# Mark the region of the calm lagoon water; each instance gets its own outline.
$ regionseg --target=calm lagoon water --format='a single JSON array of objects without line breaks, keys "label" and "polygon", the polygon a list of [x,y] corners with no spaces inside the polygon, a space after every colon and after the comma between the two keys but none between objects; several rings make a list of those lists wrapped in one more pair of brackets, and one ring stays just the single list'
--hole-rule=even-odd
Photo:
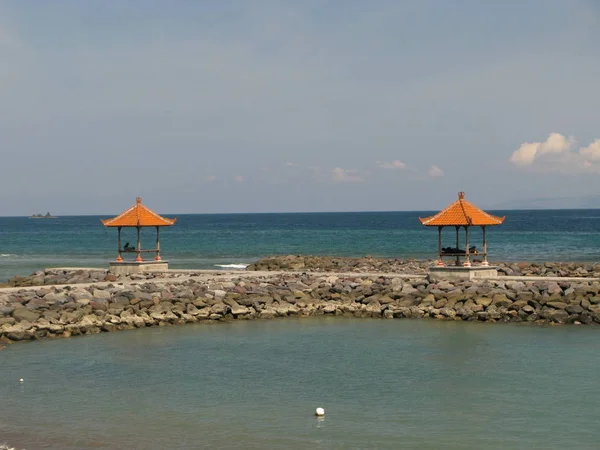
[{"label": "calm lagoon water", "polygon": [[[541,327],[529,325],[460,323],[454,322],[335,318],[306,318],[157,328],[11,345],[0,353],[0,440],[26,450],[45,449],[291,449],[593,449],[598,447],[600,343],[595,327]],[[322,421],[312,415],[319,405],[328,411]]]}]

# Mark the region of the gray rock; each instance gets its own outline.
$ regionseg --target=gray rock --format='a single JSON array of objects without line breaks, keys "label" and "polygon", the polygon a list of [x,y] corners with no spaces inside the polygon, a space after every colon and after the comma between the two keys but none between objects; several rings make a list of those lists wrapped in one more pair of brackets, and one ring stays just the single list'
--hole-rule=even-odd
[{"label": "gray rock", "polygon": [[0,306],[0,316],[9,316],[13,312],[15,308],[12,306]]},{"label": "gray rock", "polygon": [[191,303],[198,308],[203,308],[207,306],[208,306],[208,304],[205,298],[199,297]]},{"label": "gray rock", "polygon": [[3,327],[1,326],[7,324],[9,325],[13,325],[17,322],[16,321],[13,317],[7,316],[4,316],[0,317],[0,327]]},{"label": "gray rock", "polygon": [[239,316],[246,315],[250,313],[250,308],[238,304],[235,306],[231,306],[231,312],[235,317]]},{"label": "gray rock", "polygon": [[43,296],[43,298],[46,302],[46,303],[50,305],[58,303],[59,304],[63,304],[67,302],[68,301],[67,297],[64,292],[49,292]]},{"label": "gray rock", "polygon": [[492,300],[493,304],[497,306],[498,307],[507,307],[513,304],[512,300],[508,299],[506,295],[504,294],[495,294]]},{"label": "gray rock", "polygon": [[557,301],[548,301],[546,304],[546,305],[556,309],[564,310],[568,305],[568,304],[563,302]]},{"label": "gray rock", "polygon": [[35,311],[39,310],[48,309],[48,305],[45,300],[46,299],[40,298],[33,298],[27,302],[26,307],[28,309]]},{"label": "gray rock", "polygon": [[405,296],[412,295],[413,295],[419,292],[418,289],[413,288],[410,284],[404,284],[400,293]]},{"label": "gray rock", "polygon": [[565,323],[567,320],[569,316],[568,312],[564,310],[557,309],[552,312],[551,317],[552,321],[558,323]]},{"label": "gray rock", "polygon": [[194,316],[198,315],[199,311],[197,307],[192,303],[188,303],[186,307],[186,313],[190,315]]},{"label": "gray rock", "polygon": [[101,300],[96,300],[89,302],[89,306],[94,310],[98,310],[107,311],[109,303],[105,300],[103,300],[99,299]]},{"label": "gray rock", "polygon": [[525,287],[524,283],[520,281],[514,281],[510,280],[506,282],[506,287],[511,290],[514,291],[518,292],[519,291],[523,291]]},{"label": "gray rock", "polygon": [[563,292],[560,286],[555,282],[549,282],[547,286],[547,292],[551,295],[557,294],[558,295],[562,295]]},{"label": "gray rock", "polygon": [[526,305],[522,307],[521,310],[528,314],[530,314],[534,312],[535,310],[532,306],[528,305]]},{"label": "gray rock", "polygon": [[272,308],[266,308],[259,313],[259,317],[262,319],[269,319],[274,318],[277,314],[277,312]]},{"label": "gray rock", "polygon": [[322,309],[323,313],[326,314],[335,314],[335,313],[337,309],[336,305],[331,303],[327,303]]},{"label": "gray rock", "polygon": [[216,303],[210,307],[210,310],[211,314],[216,314],[225,315],[227,312],[229,307],[224,303],[220,302]]},{"label": "gray rock", "polygon": [[484,307],[488,307],[492,302],[492,298],[490,297],[481,297],[479,296],[475,298],[475,303]]},{"label": "gray rock", "polygon": [[12,317],[19,322],[23,321],[34,322],[38,320],[41,315],[28,309],[20,307],[15,309],[12,313]]},{"label": "gray rock", "polygon": [[69,293],[69,297],[70,297],[75,301],[82,299],[90,299],[92,298],[92,294],[86,290],[84,289],[79,288],[74,290]]},{"label": "gray rock", "polygon": [[33,339],[34,335],[31,331],[23,329],[23,328],[20,324],[16,324],[11,327],[6,329],[5,330],[5,334],[8,339],[14,341],[19,341]]},{"label": "gray rock", "polygon": [[452,318],[456,316],[456,311],[453,309],[447,308],[444,308],[440,309],[440,315],[441,315],[448,318]]},{"label": "gray rock", "polygon": [[298,311],[297,307],[284,301],[279,301],[281,302],[273,303],[271,307],[275,310],[278,315],[282,316],[286,316],[292,314],[296,314]]},{"label": "gray rock", "polygon": [[93,294],[94,299],[104,299],[109,300],[112,296],[111,292],[104,290],[98,289],[94,289]]},{"label": "gray rock", "polygon": [[567,305],[565,308],[566,311],[570,314],[579,314],[583,312],[584,310],[584,308],[578,305]]}]

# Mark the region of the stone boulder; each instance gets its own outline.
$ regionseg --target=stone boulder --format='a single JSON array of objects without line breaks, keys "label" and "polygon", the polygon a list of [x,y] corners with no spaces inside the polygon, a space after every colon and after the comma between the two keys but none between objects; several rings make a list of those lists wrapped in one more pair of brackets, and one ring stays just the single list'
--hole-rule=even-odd
[{"label": "stone boulder", "polygon": [[40,318],[40,314],[23,307],[17,307],[12,313],[12,317],[19,322],[24,321],[31,322],[35,322]]}]

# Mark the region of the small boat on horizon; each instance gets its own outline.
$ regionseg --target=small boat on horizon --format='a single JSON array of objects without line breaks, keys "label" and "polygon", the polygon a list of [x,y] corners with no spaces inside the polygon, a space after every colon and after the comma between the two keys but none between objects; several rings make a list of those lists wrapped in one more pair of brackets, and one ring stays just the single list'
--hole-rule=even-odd
[{"label": "small boat on horizon", "polygon": [[39,214],[34,214],[28,218],[35,219],[53,219],[57,218],[57,216],[53,216],[48,211],[45,215]]}]

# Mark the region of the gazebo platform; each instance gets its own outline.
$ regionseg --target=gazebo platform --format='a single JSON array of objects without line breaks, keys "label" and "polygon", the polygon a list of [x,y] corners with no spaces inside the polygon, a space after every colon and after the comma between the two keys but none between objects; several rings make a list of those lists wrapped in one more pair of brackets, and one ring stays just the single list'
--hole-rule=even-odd
[{"label": "gazebo platform", "polygon": [[160,260],[162,261],[152,261],[147,261],[139,262],[133,261],[109,262],[109,272],[116,275],[123,275],[147,272],[164,272],[168,271],[168,261]]},{"label": "gazebo platform", "polygon": [[498,276],[497,267],[491,266],[472,266],[468,267],[460,266],[433,266],[429,268],[429,272],[432,278],[437,279],[461,279],[470,280],[479,279],[494,278]]}]

